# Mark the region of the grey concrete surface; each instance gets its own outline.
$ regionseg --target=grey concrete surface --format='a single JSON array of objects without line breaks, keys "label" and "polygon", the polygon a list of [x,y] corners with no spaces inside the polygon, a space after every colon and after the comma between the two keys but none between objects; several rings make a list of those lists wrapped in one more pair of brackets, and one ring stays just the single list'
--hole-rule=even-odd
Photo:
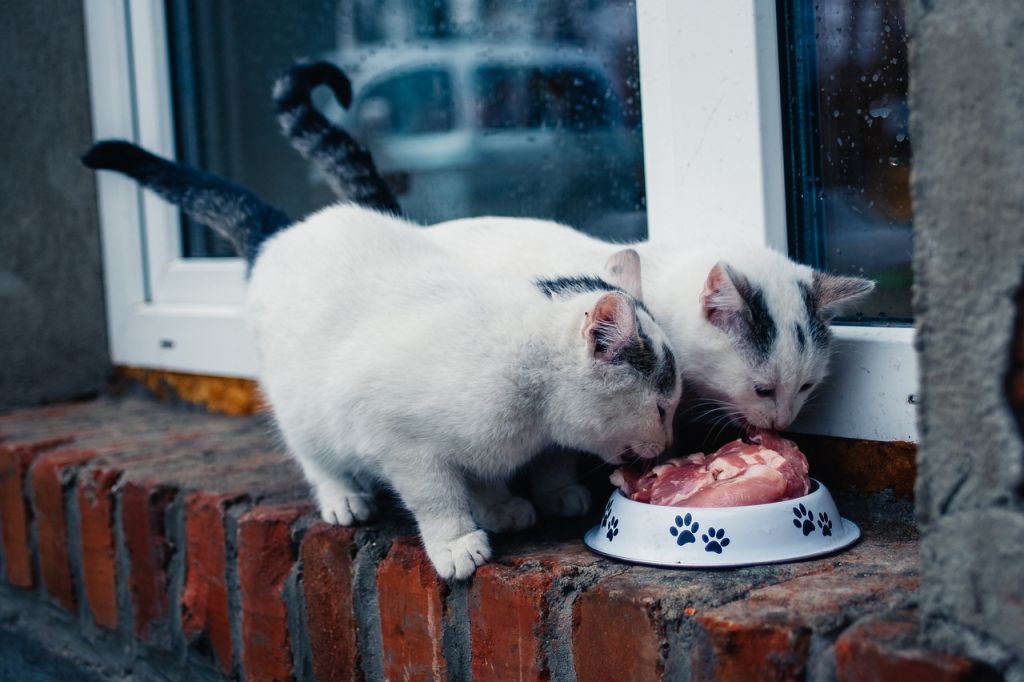
[{"label": "grey concrete surface", "polygon": [[1024,447],[1005,390],[1016,313],[1014,299],[1024,283],[1024,54],[1024,4],[1016,1],[913,0],[909,5],[911,134],[914,146],[915,278],[914,300],[921,371],[920,441],[917,504],[923,547],[922,619],[928,643],[976,657],[1000,667],[1009,679],[1024,681]]},{"label": "grey concrete surface", "polygon": [[45,2],[3,2],[0,19],[0,173],[0,411],[15,407],[71,398],[96,392],[105,383],[109,369],[98,223],[94,179],[77,159],[91,142],[91,135],[82,2],[78,0],[49,0]]}]

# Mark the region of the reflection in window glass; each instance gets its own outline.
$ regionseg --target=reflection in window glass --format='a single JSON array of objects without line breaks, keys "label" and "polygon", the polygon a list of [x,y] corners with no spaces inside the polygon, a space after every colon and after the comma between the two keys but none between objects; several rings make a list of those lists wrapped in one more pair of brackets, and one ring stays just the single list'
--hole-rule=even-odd
[{"label": "reflection in window glass", "polygon": [[[394,188],[405,213],[424,224],[474,215],[529,216],[557,220],[604,238],[628,240],[647,236],[634,1],[476,0],[326,0],[289,4],[266,0],[191,0],[167,3],[179,158],[236,180],[297,218],[334,200],[325,183],[277,132],[269,95],[274,76],[299,57],[332,60],[353,80],[354,100],[345,112],[321,92],[323,112],[369,147],[381,171]],[[231,249],[203,229],[185,224],[183,232],[186,256],[232,256]]]},{"label": "reflection in window glass", "polygon": [[907,52],[903,0],[820,0],[810,3],[795,0],[780,2],[780,39],[786,112],[792,252],[809,264],[838,273],[866,276],[878,281],[878,289],[855,317],[882,322],[911,319],[910,295],[913,215],[909,187],[911,160],[907,102],[908,83]]},{"label": "reflection in window glass", "polygon": [[356,113],[360,126],[363,130],[381,135],[409,135],[446,132],[453,130],[454,111],[452,87],[448,73],[437,69],[419,71],[393,76],[367,88],[365,93],[361,94]]}]

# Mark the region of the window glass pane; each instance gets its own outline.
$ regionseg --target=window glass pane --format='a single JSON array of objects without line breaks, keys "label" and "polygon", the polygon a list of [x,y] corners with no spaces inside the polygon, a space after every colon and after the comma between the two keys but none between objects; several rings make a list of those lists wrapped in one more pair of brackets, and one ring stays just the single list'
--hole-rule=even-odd
[{"label": "window glass pane", "polygon": [[882,322],[909,321],[912,315],[910,301],[913,214],[909,186],[912,157],[908,125],[907,93],[908,89],[907,48],[903,0],[819,0],[813,3],[790,0],[780,3],[780,39],[787,124],[787,163],[792,252],[809,264],[834,272],[870,277],[878,282],[878,291],[864,303],[854,319]]},{"label": "window glass pane", "polygon": [[450,77],[447,72],[438,70],[423,70],[386,78],[367,88],[365,94],[361,94],[356,113],[359,124],[352,132],[365,132],[383,135],[407,135],[451,131],[453,127],[454,110]]},{"label": "window glass pane", "polygon": [[[551,218],[605,238],[624,240],[646,237],[646,221],[635,8],[633,0],[433,0],[321,0],[286,4],[270,0],[167,1],[178,146],[180,159],[240,182],[296,218],[335,200],[321,176],[292,149],[277,130],[269,95],[274,77],[298,57],[332,60],[352,78],[355,94],[350,111],[344,111],[323,92],[315,95],[325,115],[349,129],[370,150],[409,218],[425,223],[486,214]],[[183,232],[186,256],[228,256],[232,249],[202,228],[185,223]]]}]

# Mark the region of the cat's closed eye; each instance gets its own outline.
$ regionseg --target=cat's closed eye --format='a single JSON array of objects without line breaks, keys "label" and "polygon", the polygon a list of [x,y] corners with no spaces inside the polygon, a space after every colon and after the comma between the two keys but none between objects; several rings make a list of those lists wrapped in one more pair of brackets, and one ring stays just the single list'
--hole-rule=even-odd
[{"label": "cat's closed eye", "polygon": [[773,397],[776,389],[762,386],[756,386],[754,388],[756,394],[760,397]]},{"label": "cat's closed eye", "polygon": [[815,385],[811,382],[809,382],[802,385],[799,390],[801,392],[805,392],[809,390]]}]

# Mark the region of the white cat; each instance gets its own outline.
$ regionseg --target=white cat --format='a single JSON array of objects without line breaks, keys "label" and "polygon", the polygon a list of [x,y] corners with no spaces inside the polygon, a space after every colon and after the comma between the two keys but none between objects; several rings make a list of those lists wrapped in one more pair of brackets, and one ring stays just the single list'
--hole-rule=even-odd
[{"label": "white cat", "polygon": [[[633,245],[643,262],[645,301],[674,346],[689,396],[708,401],[739,423],[782,430],[791,423],[809,394],[826,377],[831,349],[828,321],[847,305],[872,291],[873,283],[865,279],[832,276],[801,265],[770,249],[737,244],[699,245],[684,248],[648,242]],[[621,283],[631,275],[613,255],[623,248],[547,221],[507,218],[476,218],[451,222],[408,233],[417,246],[428,244],[445,252],[445,258],[477,277],[503,276],[520,283],[534,277],[551,290],[602,290],[601,274]],[[159,159],[128,143],[110,142],[97,144],[84,159],[89,166],[123,171],[156,191],[197,220],[230,236],[244,253],[254,255],[261,238],[287,224],[287,218],[244,189],[216,177]],[[549,459],[534,481],[535,500],[544,513],[566,515],[586,514],[590,505],[589,491],[577,484],[573,461],[565,457]],[[318,149],[343,167],[352,150],[334,153],[330,144],[317,145],[318,134],[333,143],[345,142],[344,131],[324,127],[309,140],[309,147]],[[529,508],[517,502],[517,516],[504,524],[520,527],[531,521]],[[386,187],[378,180],[368,183],[361,196],[378,196]],[[376,178],[372,165],[347,170],[353,177]],[[625,286],[639,294],[639,280]],[[338,183],[351,183],[353,178],[345,176]]]},{"label": "white cat", "polygon": [[[248,307],[261,357],[260,381],[290,452],[301,464],[326,520],[346,525],[367,519],[373,510],[373,489],[382,483],[393,488],[416,519],[428,555],[442,578],[465,578],[491,555],[482,526],[495,530],[532,524],[532,509],[527,501],[511,496],[503,482],[546,446],[559,445],[595,452],[611,463],[633,456],[650,458],[665,450],[681,388],[673,357],[663,331],[631,296],[612,287],[550,290],[525,278],[488,275],[459,266],[422,229],[356,206],[328,208],[266,240],[252,268]],[[639,282],[638,257],[629,252],[612,255],[625,288]]]},{"label": "white cat", "polygon": [[[831,349],[828,321],[871,291],[875,283],[861,278],[832,276],[801,265],[768,248],[727,242],[679,246],[647,242],[631,245],[642,257],[646,303],[669,335],[681,365],[688,398],[704,400],[740,424],[779,429],[789,427],[813,389],[826,377]],[[469,267],[516,276],[599,275],[608,256],[624,246],[599,241],[571,228],[541,220],[484,217],[443,223],[430,228],[432,238]],[[399,205],[377,172],[370,154],[343,129],[329,122],[311,103],[311,91],[320,84],[330,87],[345,108],[351,100],[351,86],[344,74],[330,63],[297,63],[275,83],[274,98],[281,130],[292,145],[321,171],[335,192],[363,205],[394,212]]]},{"label": "white cat", "polygon": [[[534,523],[534,507],[504,486],[512,472],[553,444],[592,452],[615,464],[632,457],[653,458],[671,444],[672,422],[681,391],[676,362],[665,335],[640,301],[640,259],[633,250],[618,250],[608,256],[608,279],[533,279],[520,275],[508,277],[464,264],[440,245],[432,232],[365,208],[343,205],[324,209],[296,225],[249,191],[219,177],[162,159],[122,140],[97,143],[83,158],[87,166],[124,172],[228,238],[252,265],[248,307],[261,357],[261,382],[288,448],[300,463],[326,520],[347,525],[367,519],[374,508],[374,488],[391,486],[416,518],[428,554],[442,578],[465,578],[491,555],[485,531],[523,528]],[[555,508],[578,514],[589,504],[589,492],[572,482],[557,486]],[[556,471],[548,480],[560,481],[562,457],[539,465]]]},{"label": "white cat", "polygon": [[[681,367],[688,395],[720,401],[740,424],[782,430],[791,424],[812,390],[827,376],[831,335],[827,323],[846,306],[873,290],[873,281],[829,275],[797,263],[770,248],[732,243],[683,247],[644,242],[628,245],[641,256],[644,302],[670,338]],[[609,257],[624,246],[597,240],[571,228],[548,221],[515,218],[483,217],[441,223],[430,228],[431,239],[470,268],[506,276],[544,277],[556,272],[571,275],[599,275]]]}]

